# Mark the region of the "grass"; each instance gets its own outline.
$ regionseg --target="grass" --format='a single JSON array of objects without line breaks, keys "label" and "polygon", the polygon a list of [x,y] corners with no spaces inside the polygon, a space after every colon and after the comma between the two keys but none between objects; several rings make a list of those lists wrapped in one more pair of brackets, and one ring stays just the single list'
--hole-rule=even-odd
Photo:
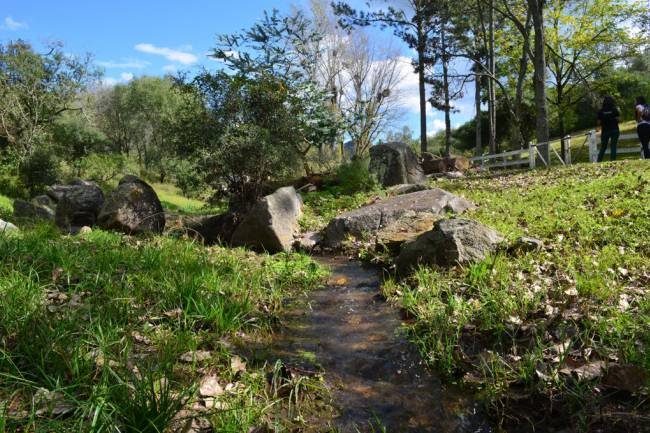
[{"label": "grass", "polygon": [[176,186],[169,184],[154,183],[152,186],[156,192],[164,208],[170,211],[177,212],[184,214],[195,215],[219,214],[225,210],[219,206],[211,206],[202,200],[184,197],[181,192]]},{"label": "grass", "polygon": [[[265,335],[282,311],[283,300],[318,285],[324,273],[306,255],[259,256],[242,250],[207,248],[191,242],[161,237],[133,238],[96,230],[81,237],[63,236],[51,225],[25,229],[18,236],[0,237],[0,431],[63,432],[162,432],[179,423],[204,423],[216,431],[243,432],[274,422],[280,431],[292,422],[303,394],[291,400],[277,392],[267,378],[275,366],[246,366],[236,358],[232,338],[245,339],[247,335]],[[197,389],[206,377],[215,376],[222,389],[213,400],[199,396]],[[310,386],[304,377],[300,383],[281,384],[297,388]],[[277,413],[289,416],[278,421]]]},{"label": "grass", "polygon": [[[500,253],[472,266],[448,270],[429,268],[421,269],[407,283],[389,282],[383,290],[417,319],[410,330],[426,361],[450,378],[474,387],[494,416],[501,420],[531,416],[530,422],[570,421],[577,430],[586,431],[601,423],[641,425],[650,410],[646,398],[650,364],[650,275],[647,270],[650,257],[650,167],[646,161],[626,161],[617,163],[591,164],[497,176],[491,179],[471,178],[461,181],[437,182],[438,186],[471,199],[481,207],[472,217],[498,230],[511,241],[522,235],[539,238],[545,242],[544,251],[515,254]],[[523,410],[521,401],[527,401],[534,410]],[[586,378],[584,371],[593,371],[593,377]]]},{"label": "grass", "polygon": [[8,197],[1,194],[0,195],[0,218],[7,218],[11,215],[13,214],[13,200]]}]

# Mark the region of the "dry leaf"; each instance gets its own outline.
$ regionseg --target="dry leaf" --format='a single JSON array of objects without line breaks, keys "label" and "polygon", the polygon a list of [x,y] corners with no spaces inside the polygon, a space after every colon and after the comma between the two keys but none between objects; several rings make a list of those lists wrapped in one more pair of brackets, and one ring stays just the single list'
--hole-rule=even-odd
[{"label": "dry leaf", "polygon": [[220,385],[216,376],[208,376],[203,378],[200,385],[199,392],[202,397],[214,397],[224,394],[224,389]]},{"label": "dry leaf", "polygon": [[233,373],[243,372],[246,371],[246,363],[242,361],[240,357],[238,356],[233,356],[231,359],[231,369]]}]

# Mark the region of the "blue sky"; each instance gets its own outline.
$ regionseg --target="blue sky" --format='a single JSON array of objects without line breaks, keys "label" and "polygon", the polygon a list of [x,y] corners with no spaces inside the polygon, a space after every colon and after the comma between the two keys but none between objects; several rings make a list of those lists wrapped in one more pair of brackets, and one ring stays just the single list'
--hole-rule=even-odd
[{"label": "blue sky", "polygon": [[[292,5],[306,5],[308,0],[242,0],[238,1],[218,0],[187,0],[183,2],[168,0],[116,0],[100,2],[93,0],[0,0],[0,42],[21,38],[40,48],[52,41],[63,41],[66,52],[75,54],[92,53],[97,64],[105,69],[105,79],[108,84],[127,81],[140,75],[161,75],[178,70],[192,70],[201,66],[213,68],[218,66],[204,55],[214,46],[216,34],[230,33],[249,26],[262,16],[264,10],[290,11]],[[405,98],[405,115],[402,123],[419,132],[417,109],[417,79],[404,64],[406,78],[402,85]],[[454,125],[471,118],[473,95],[469,92],[457,105],[462,112],[452,117]],[[441,129],[443,116],[429,107],[428,122],[430,130]],[[404,46],[403,55],[410,55]]]}]

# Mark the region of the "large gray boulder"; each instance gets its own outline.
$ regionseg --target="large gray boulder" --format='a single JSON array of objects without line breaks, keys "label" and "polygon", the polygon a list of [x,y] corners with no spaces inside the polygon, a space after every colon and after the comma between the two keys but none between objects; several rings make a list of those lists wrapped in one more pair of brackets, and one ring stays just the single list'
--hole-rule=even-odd
[{"label": "large gray boulder", "polygon": [[232,236],[231,243],[235,246],[245,246],[253,249],[266,251],[273,253],[291,250],[294,238],[299,232],[298,220],[302,213],[302,201],[299,195],[293,187],[284,187],[258,201],[237,227]]},{"label": "large gray boulder", "polygon": [[[56,185],[48,188],[48,195],[57,201],[55,220],[57,226],[66,230],[73,230],[80,227],[87,226],[92,226],[96,223],[99,212],[104,203],[104,196],[102,191],[98,185],[94,182],[79,180],[75,180],[71,185]],[[56,191],[56,194],[51,195],[51,191]]]},{"label": "large gray boulder", "polygon": [[194,238],[208,245],[217,244],[229,244],[238,221],[237,214],[230,212],[214,216],[194,217],[185,221],[182,226],[182,230],[190,237]]},{"label": "large gray boulder", "polygon": [[51,207],[18,199],[14,201],[14,217],[19,218],[26,218],[40,220],[51,221],[55,221],[55,210]]},{"label": "large gray boulder", "polygon": [[161,203],[156,193],[151,186],[141,179],[132,175],[128,175],[121,179],[117,187],[109,195],[98,217],[98,225],[104,229],[121,231],[126,234],[136,234],[148,232],[155,233],[163,233],[165,226],[165,214]]},{"label": "large gray boulder", "polygon": [[358,209],[343,213],[332,220],[327,227],[324,234],[325,240],[324,244],[331,248],[338,248],[347,237],[363,238],[370,234],[374,233],[393,223],[406,214],[429,213],[437,216],[449,211],[458,214],[475,208],[474,204],[465,199],[438,188],[396,196]]},{"label": "large gray boulder", "polygon": [[0,219],[0,235],[5,234],[3,233],[14,232],[19,231],[18,227],[17,227],[13,224]]},{"label": "large gray boulder", "polygon": [[413,241],[404,245],[401,252],[396,260],[397,274],[404,275],[421,265],[436,265],[444,267],[449,267],[461,264],[467,264],[483,260],[489,253],[494,252],[504,239],[494,230],[470,219],[442,219],[436,222],[433,229],[421,235]]},{"label": "large gray boulder", "polygon": [[385,187],[403,184],[415,184],[427,182],[417,156],[413,150],[406,144],[396,142],[378,145],[370,147],[370,163],[369,168],[370,172],[377,176],[378,181]]}]

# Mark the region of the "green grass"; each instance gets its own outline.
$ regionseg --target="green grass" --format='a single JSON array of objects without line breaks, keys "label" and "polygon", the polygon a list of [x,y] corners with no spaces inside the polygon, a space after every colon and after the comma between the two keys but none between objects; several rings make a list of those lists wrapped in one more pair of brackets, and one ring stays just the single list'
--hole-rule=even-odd
[{"label": "green grass", "polygon": [[[222,387],[231,384],[229,390],[219,397],[216,407],[202,412],[190,411],[191,416],[200,416],[217,431],[244,432],[269,422],[284,423],[276,420],[278,412],[288,416],[285,423],[290,424],[303,397],[291,399],[273,388],[266,378],[274,366],[249,366],[242,371],[230,367],[236,340],[265,335],[282,311],[283,300],[318,285],[324,273],[306,255],[259,256],[245,251],[203,247],[191,242],[161,237],[132,238],[97,230],[81,237],[63,236],[52,226],[39,226],[12,237],[0,237],[0,431],[68,432],[161,432],[170,427],[180,408],[189,409],[198,400],[196,389],[203,376],[216,375]],[[183,358],[183,354],[198,354],[209,351],[210,359]],[[304,378],[299,382],[281,385],[302,388],[310,385]],[[64,416],[57,416],[57,409],[65,409]]]},{"label": "green grass", "polygon": [[[594,380],[579,380],[575,372],[577,367],[601,361],[623,365],[636,385],[646,385],[650,366],[650,305],[648,264],[650,260],[650,165],[644,161],[590,164],[498,176],[492,179],[470,178],[464,181],[438,182],[437,186],[467,197],[479,205],[479,211],[470,216],[499,231],[512,241],[523,234],[544,240],[546,250],[516,255],[501,253],[471,266],[449,270],[422,268],[408,283],[391,282],[383,289],[416,318],[410,334],[420,347],[425,360],[452,379],[474,386],[493,414],[503,419],[526,415],[516,411],[518,394],[547,403],[543,407],[566,412],[576,428],[584,430],[599,417],[599,410],[628,414],[649,409],[641,389],[622,402],[611,402],[612,389],[602,386],[607,374]],[[556,350],[562,344],[567,344],[567,350]]]},{"label": "green grass", "polygon": [[221,207],[217,206],[212,206],[202,200],[184,197],[181,192],[176,186],[169,184],[154,183],[152,185],[165,209],[170,211],[193,215],[219,214],[225,210]]},{"label": "green grass", "polygon": [[0,195],[0,218],[6,217],[4,218],[6,218],[13,214],[13,200],[8,197],[1,194]]}]

